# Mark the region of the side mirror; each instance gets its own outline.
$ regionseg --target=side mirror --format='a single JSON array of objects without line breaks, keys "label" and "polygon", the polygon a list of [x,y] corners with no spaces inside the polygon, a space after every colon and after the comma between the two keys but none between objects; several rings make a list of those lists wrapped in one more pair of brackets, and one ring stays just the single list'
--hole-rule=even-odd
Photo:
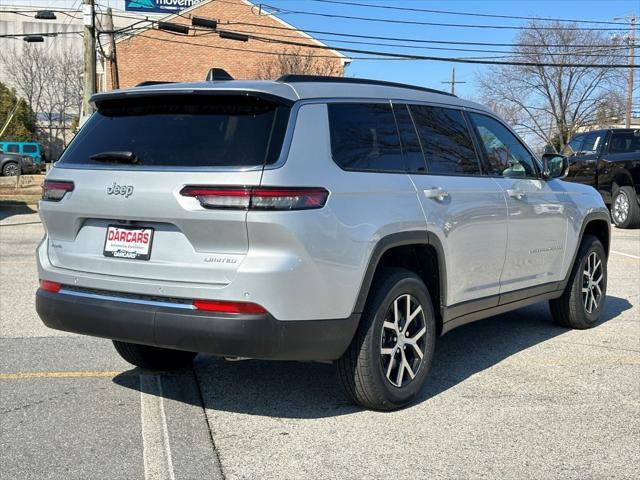
[{"label": "side mirror", "polygon": [[542,174],[544,179],[563,178],[568,174],[569,163],[566,156],[552,153],[542,155],[543,170]]}]

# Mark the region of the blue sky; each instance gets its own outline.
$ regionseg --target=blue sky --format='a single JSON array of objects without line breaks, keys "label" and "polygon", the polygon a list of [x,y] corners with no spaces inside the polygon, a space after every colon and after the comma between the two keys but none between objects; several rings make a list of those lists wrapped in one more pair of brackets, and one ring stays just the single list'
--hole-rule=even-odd
[{"label": "blue sky", "polygon": [[[640,1],[635,0],[404,0],[346,0],[351,2],[374,3],[385,6],[398,6],[491,14],[562,18],[584,20],[611,20],[615,17],[633,14],[640,15]],[[299,28],[310,30],[320,30],[380,36],[463,41],[512,43],[517,30],[503,30],[391,24],[317,17],[297,14],[281,14],[281,18]],[[450,80],[452,64],[448,62],[422,61],[389,61],[355,60],[347,70],[346,75],[410,83],[440,89],[449,89],[442,81]],[[308,0],[253,0],[254,3],[264,3],[284,10],[289,9],[357,16],[376,17],[403,20],[467,24],[478,23],[502,25],[522,25],[524,21],[517,20],[459,16],[429,13],[417,13],[321,3]],[[474,99],[478,98],[477,86],[475,80],[477,73],[484,71],[487,67],[479,65],[456,64],[456,80],[468,82],[456,85],[456,93],[461,96]],[[0,0],[3,5],[12,4],[57,7],[77,7],[79,0]],[[438,56],[489,56],[493,54],[413,49],[408,51],[420,54]],[[123,9],[125,0],[96,0],[101,4]],[[385,46],[354,46],[356,48],[384,50]],[[500,47],[479,47],[466,48],[495,49]]]},{"label": "blue sky", "polygon": [[[455,0],[448,1],[408,0],[350,0],[362,3],[480,13],[507,15],[549,17],[585,20],[610,20],[614,17],[640,13],[640,2],[636,0]],[[280,17],[301,29],[336,31],[368,35],[462,41],[512,43],[517,30],[503,30],[388,24],[288,14]],[[347,75],[409,83],[446,90],[450,87],[440,81],[450,80],[452,64],[448,62],[418,61],[379,61],[355,60],[347,70]],[[269,4],[277,8],[334,13],[344,15],[389,18],[404,20],[451,23],[479,23],[501,25],[522,25],[524,21],[503,19],[406,12],[318,3],[306,0],[267,0]],[[456,64],[456,78],[467,83],[456,85],[456,94],[473,99],[477,96],[475,76],[488,67],[478,65]],[[489,56],[493,54],[429,50],[410,50],[418,54],[449,57],[454,56]],[[361,46],[361,48],[379,50],[385,47]],[[495,49],[499,47],[463,47],[464,48]]]}]

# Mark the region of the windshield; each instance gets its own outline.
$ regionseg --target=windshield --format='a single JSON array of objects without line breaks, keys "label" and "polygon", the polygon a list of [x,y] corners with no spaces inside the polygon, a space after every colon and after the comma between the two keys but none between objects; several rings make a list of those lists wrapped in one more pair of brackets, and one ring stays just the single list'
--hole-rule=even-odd
[{"label": "windshield", "polygon": [[274,163],[279,157],[289,116],[289,107],[250,96],[223,96],[155,97],[107,101],[93,114],[61,157],[60,164],[106,165],[104,161],[97,161],[90,157],[107,152],[131,152],[138,160],[134,165],[128,164],[125,168],[164,167],[251,167]]}]

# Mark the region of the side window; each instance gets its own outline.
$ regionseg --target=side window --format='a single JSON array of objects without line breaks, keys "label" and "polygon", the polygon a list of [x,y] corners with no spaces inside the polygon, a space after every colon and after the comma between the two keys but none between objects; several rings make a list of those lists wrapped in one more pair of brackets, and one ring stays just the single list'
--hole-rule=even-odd
[{"label": "side window", "polygon": [[17,144],[9,144],[7,145],[7,149],[6,151],[10,153],[19,153],[19,145]]},{"label": "side window", "polygon": [[489,165],[490,173],[507,177],[538,177],[534,158],[518,139],[500,122],[486,115],[471,113],[470,115],[476,127],[485,150]]},{"label": "side window", "polygon": [[409,112],[407,105],[399,104],[393,106],[400,134],[402,150],[407,173],[423,173],[426,171],[425,162],[420,142],[412,119]]},{"label": "side window", "polygon": [[582,145],[585,135],[577,135],[571,139],[567,145],[562,149],[561,154],[567,156],[571,156],[576,154],[581,151]]},{"label": "side window", "polygon": [[437,107],[418,105],[411,105],[410,110],[418,131],[429,173],[438,174],[450,174],[477,175],[481,174],[479,164],[470,134],[463,116],[461,112],[457,110]]},{"label": "side window", "polygon": [[392,172],[404,172],[404,166],[396,123],[390,104],[386,103],[373,104],[359,103],[336,103],[328,105],[331,146],[333,159],[342,169],[349,170],[381,171]]},{"label": "side window", "polygon": [[604,136],[602,132],[594,132],[589,134],[585,136],[584,142],[581,148],[581,153],[585,155],[594,154],[598,151],[601,146],[603,142],[603,136]]},{"label": "side window", "polygon": [[23,153],[35,153],[37,152],[37,148],[35,145],[31,145],[27,144],[23,146]]},{"label": "side window", "polygon": [[633,130],[635,131],[614,132],[611,139],[609,150],[610,153],[631,153],[640,151],[640,130]]}]

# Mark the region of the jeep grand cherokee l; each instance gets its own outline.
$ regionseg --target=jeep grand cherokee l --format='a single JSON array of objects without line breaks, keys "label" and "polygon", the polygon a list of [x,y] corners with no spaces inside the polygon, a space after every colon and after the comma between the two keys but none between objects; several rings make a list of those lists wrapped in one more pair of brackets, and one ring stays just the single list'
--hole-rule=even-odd
[{"label": "jeep grand cherokee l", "polygon": [[112,339],[122,357],[141,368],[170,369],[188,365],[198,352],[260,359],[335,361],[340,382],[352,400],[372,409],[391,410],[408,404],[419,392],[429,373],[437,337],[462,324],[541,301],[550,301],[554,320],[573,329],[595,326],[605,303],[610,216],[600,196],[590,187],[561,181],[568,165],[564,156],[546,157],[541,163],[503,121],[481,106],[438,91],[386,82],[326,77],[286,76],[277,81],[232,81],[155,85],[93,95],[94,113],[47,176],[39,211],[47,234],[37,251],[41,287],[37,293],[37,310],[44,323],[53,328]]}]

